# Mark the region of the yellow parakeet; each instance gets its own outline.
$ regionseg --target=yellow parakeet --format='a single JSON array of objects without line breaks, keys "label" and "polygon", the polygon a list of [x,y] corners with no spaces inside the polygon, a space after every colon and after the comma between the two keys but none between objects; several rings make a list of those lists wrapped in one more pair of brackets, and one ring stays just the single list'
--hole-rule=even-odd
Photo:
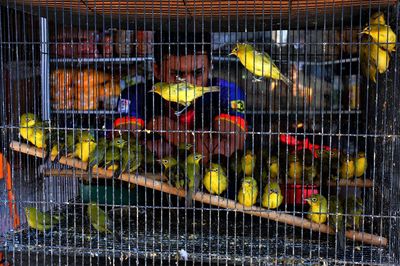
[{"label": "yellow parakeet", "polygon": [[30,143],[39,148],[46,148],[46,143],[48,136],[48,130],[44,128],[44,123],[37,118],[33,113],[26,113],[20,116],[20,133],[21,137],[29,141]]}]

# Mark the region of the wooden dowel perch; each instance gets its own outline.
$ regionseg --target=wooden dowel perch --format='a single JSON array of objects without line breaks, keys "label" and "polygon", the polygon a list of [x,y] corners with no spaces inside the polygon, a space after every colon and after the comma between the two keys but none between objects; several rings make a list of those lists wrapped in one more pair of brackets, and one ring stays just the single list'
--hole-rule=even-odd
[{"label": "wooden dowel perch", "polygon": [[[244,206],[232,200],[202,192],[198,192],[193,195],[194,200],[204,203],[249,214],[283,223],[303,228],[330,234],[335,234],[334,230],[329,226],[325,224],[318,224],[299,217],[270,210],[254,206],[250,208]],[[127,182],[157,190],[184,198],[186,194],[184,190],[176,188],[166,183],[161,181],[166,179],[161,175],[146,177],[141,175],[129,174],[123,173],[117,179]],[[345,232],[346,237],[355,241],[360,241],[364,243],[382,247],[387,246],[388,242],[387,238],[371,234],[349,230]],[[44,158],[45,153],[43,149],[39,149],[32,146],[14,141],[10,143],[10,148],[13,150],[42,158]],[[339,186],[351,186],[372,187],[373,184],[371,180],[365,180],[361,178],[353,180],[339,180]],[[88,164],[72,158],[62,157],[58,162],[86,171]],[[103,178],[111,178],[113,171],[96,168],[92,176]],[[75,170],[67,169],[73,172],[61,172],[66,175],[71,174],[78,177],[85,172],[78,172]],[[57,169],[50,171],[54,176],[57,172]],[[337,185],[337,181],[328,183],[331,185]]]},{"label": "wooden dowel perch", "polygon": [[[325,224],[318,224],[299,217],[287,214],[283,214],[276,211],[265,209],[258,207],[246,207],[232,200],[217,196],[200,192],[198,192],[193,195],[193,199],[200,202],[228,209],[234,210],[283,223],[312,230],[330,234],[335,234],[334,230],[329,226]],[[122,174],[119,178],[121,180],[150,188],[181,197],[185,197],[186,193],[184,190],[176,188],[166,183],[149,179],[144,176],[138,175],[135,176],[126,174]],[[379,246],[387,246],[388,241],[386,238],[366,233],[349,230],[350,231],[346,231],[346,237],[355,241],[361,241],[364,243]]]},{"label": "wooden dowel perch", "polygon": [[10,148],[15,151],[23,153],[41,158],[45,158],[46,152],[44,149],[38,148],[34,146],[16,141],[12,141],[10,144]]}]

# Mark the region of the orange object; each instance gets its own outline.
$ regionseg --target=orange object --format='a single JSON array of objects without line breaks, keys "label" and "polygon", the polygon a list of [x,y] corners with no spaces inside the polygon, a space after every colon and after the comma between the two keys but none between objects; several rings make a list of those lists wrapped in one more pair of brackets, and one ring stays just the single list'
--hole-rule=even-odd
[{"label": "orange object", "polygon": [[73,79],[74,71],[71,69],[59,69],[52,72],[50,76],[51,100],[52,105],[54,109],[72,109],[73,105],[74,92],[73,87]]},{"label": "orange object", "polygon": [[6,187],[8,199],[10,215],[10,217],[12,221],[13,226],[16,230],[20,225],[20,217],[19,217],[15,201],[15,198],[13,192],[12,184],[11,167],[4,156],[0,152],[0,179],[6,178]]}]

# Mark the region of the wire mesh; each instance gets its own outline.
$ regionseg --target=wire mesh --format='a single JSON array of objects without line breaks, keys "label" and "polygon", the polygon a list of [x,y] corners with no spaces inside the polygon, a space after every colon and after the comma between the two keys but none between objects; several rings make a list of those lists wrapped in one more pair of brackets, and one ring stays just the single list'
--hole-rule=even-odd
[{"label": "wire mesh", "polygon": [[152,1],[35,1],[1,0],[0,66],[1,84],[0,102],[1,126],[0,263],[45,265],[174,263],[263,264],[366,264],[370,265],[399,264],[399,241],[399,167],[395,160],[399,150],[398,101],[398,60],[399,4],[395,1]]}]

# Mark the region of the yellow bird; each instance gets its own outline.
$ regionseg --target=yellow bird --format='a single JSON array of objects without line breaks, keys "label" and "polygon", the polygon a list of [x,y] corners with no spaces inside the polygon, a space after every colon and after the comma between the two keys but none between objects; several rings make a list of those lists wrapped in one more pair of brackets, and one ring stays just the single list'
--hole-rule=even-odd
[{"label": "yellow bird", "polygon": [[340,178],[345,179],[353,178],[354,177],[355,169],[354,158],[350,156],[348,159],[345,155],[344,157],[342,157],[339,171],[340,175]]},{"label": "yellow bird", "polygon": [[381,48],[375,43],[371,42],[373,40],[370,38],[363,38],[362,43],[360,47],[360,57],[361,64],[365,64],[364,68],[368,70],[368,64],[373,65],[377,71],[381,74],[385,72],[389,68],[390,58],[389,53],[385,50]]},{"label": "yellow bird", "polygon": [[327,200],[326,199],[323,195],[318,194],[314,194],[307,198],[306,200],[309,205],[310,205],[309,214],[307,214],[307,218],[312,221],[316,223],[322,224],[326,222],[327,218],[328,208]]},{"label": "yellow bird", "polygon": [[168,101],[178,103],[186,107],[175,114],[177,115],[184,111],[188,107],[198,98],[204,95],[205,93],[218,92],[221,90],[218,86],[214,86],[208,87],[198,86],[185,82],[183,82],[172,84],[161,82],[154,84],[153,88],[149,92],[157,93],[164,99]]},{"label": "yellow bird", "polygon": [[355,177],[360,177],[364,174],[366,170],[368,165],[366,157],[364,152],[359,152],[357,157],[355,160]]},{"label": "yellow bird", "polygon": [[26,113],[20,116],[20,133],[21,137],[27,140],[35,146],[39,148],[46,148],[46,143],[48,136],[48,130],[44,129],[43,126],[44,126],[43,122],[38,119],[33,113]]},{"label": "yellow bird", "polygon": [[266,208],[273,209],[274,209],[278,208],[281,204],[283,200],[283,196],[279,185],[277,182],[270,182],[272,183],[266,185],[264,189],[264,191],[262,199],[262,206]]},{"label": "yellow bird", "polygon": [[256,155],[254,155],[251,151],[247,151],[245,155],[242,157],[241,162],[241,166],[242,170],[245,174],[245,176],[252,176],[256,162]]},{"label": "yellow bird", "polygon": [[385,25],[386,23],[385,19],[384,14],[383,12],[375,12],[375,13],[371,15],[369,22],[371,25],[376,24]]},{"label": "yellow bird", "polygon": [[279,162],[277,156],[272,156],[268,159],[267,160],[267,164],[269,171],[269,177],[272,179],[276,179],[278,177],[279,171]]},{"label": "yellow bird", "polygon": [[241,188],[239,189],[238,198],[239,203],[247,207],[250,207],[256,203],[258,194],[258,187],[257,182],[254,178],[250,177],[245,177],[242,182]]},{"label": "yellow bird", "polygon": [[75,150],[73,154],[74,156],[80,158],[83,162],[87,162],[89,158],[90,153],[94,151],[95,150],[97,145],[94,138],[89,132],[85,131],[84,130],[79,137],[79,141],[75,146]]},{"label": "yellow bird", "polygon": [[221,194],[227,189],[228,183],[228,179],[223,169],[220,165],[216,164],[212,164],[212,166],[210,170],[206,172],[203,178],[203,184],[209,193],[214,194],[220,195]]},{"label": "yellow bird", "polygon": [[374,42],[378,43],[378,45],[382,48],[386,50],[390,53],[394,51],[395,51],[396,41],[397,36],[396,35],[393,31],[390,26],[386,25],[376,24],[366,26],[361,33],[362,34],[366,34],[371,36]]},{"label": "yellow bird", "polygon": [[362,74],[368,79],[368,78],[375,83],[376,83],[377,69],[376,64],[370,55],[370,49],[368,43],[372,41],[372,40],[371,36],[367,38],[362,38],[360,48],[360,66]]},{"label": "yellow bird", "polygon": [[[258,51],[252,46],[250,44],[242,43],[237,43],[236,46],[229,55],[233,55],[237,56],[239,60],[246,69],[256,76],[270,78],[274,80],[280,80],[289,86],[292,83],[289,78],[283,75],[279,69],[274,63],[270,56],[266,52],[262,53]],[[260,81],[260,78],[255,78],[255,81]]]},{"label": "yellow bird", "polygon": [[289,177],[293,179],[300,180],[302,175],[303,168],[302,163],[298,157],[294,154],[290,155],[289,156],[289,174],[288,172]]}]

